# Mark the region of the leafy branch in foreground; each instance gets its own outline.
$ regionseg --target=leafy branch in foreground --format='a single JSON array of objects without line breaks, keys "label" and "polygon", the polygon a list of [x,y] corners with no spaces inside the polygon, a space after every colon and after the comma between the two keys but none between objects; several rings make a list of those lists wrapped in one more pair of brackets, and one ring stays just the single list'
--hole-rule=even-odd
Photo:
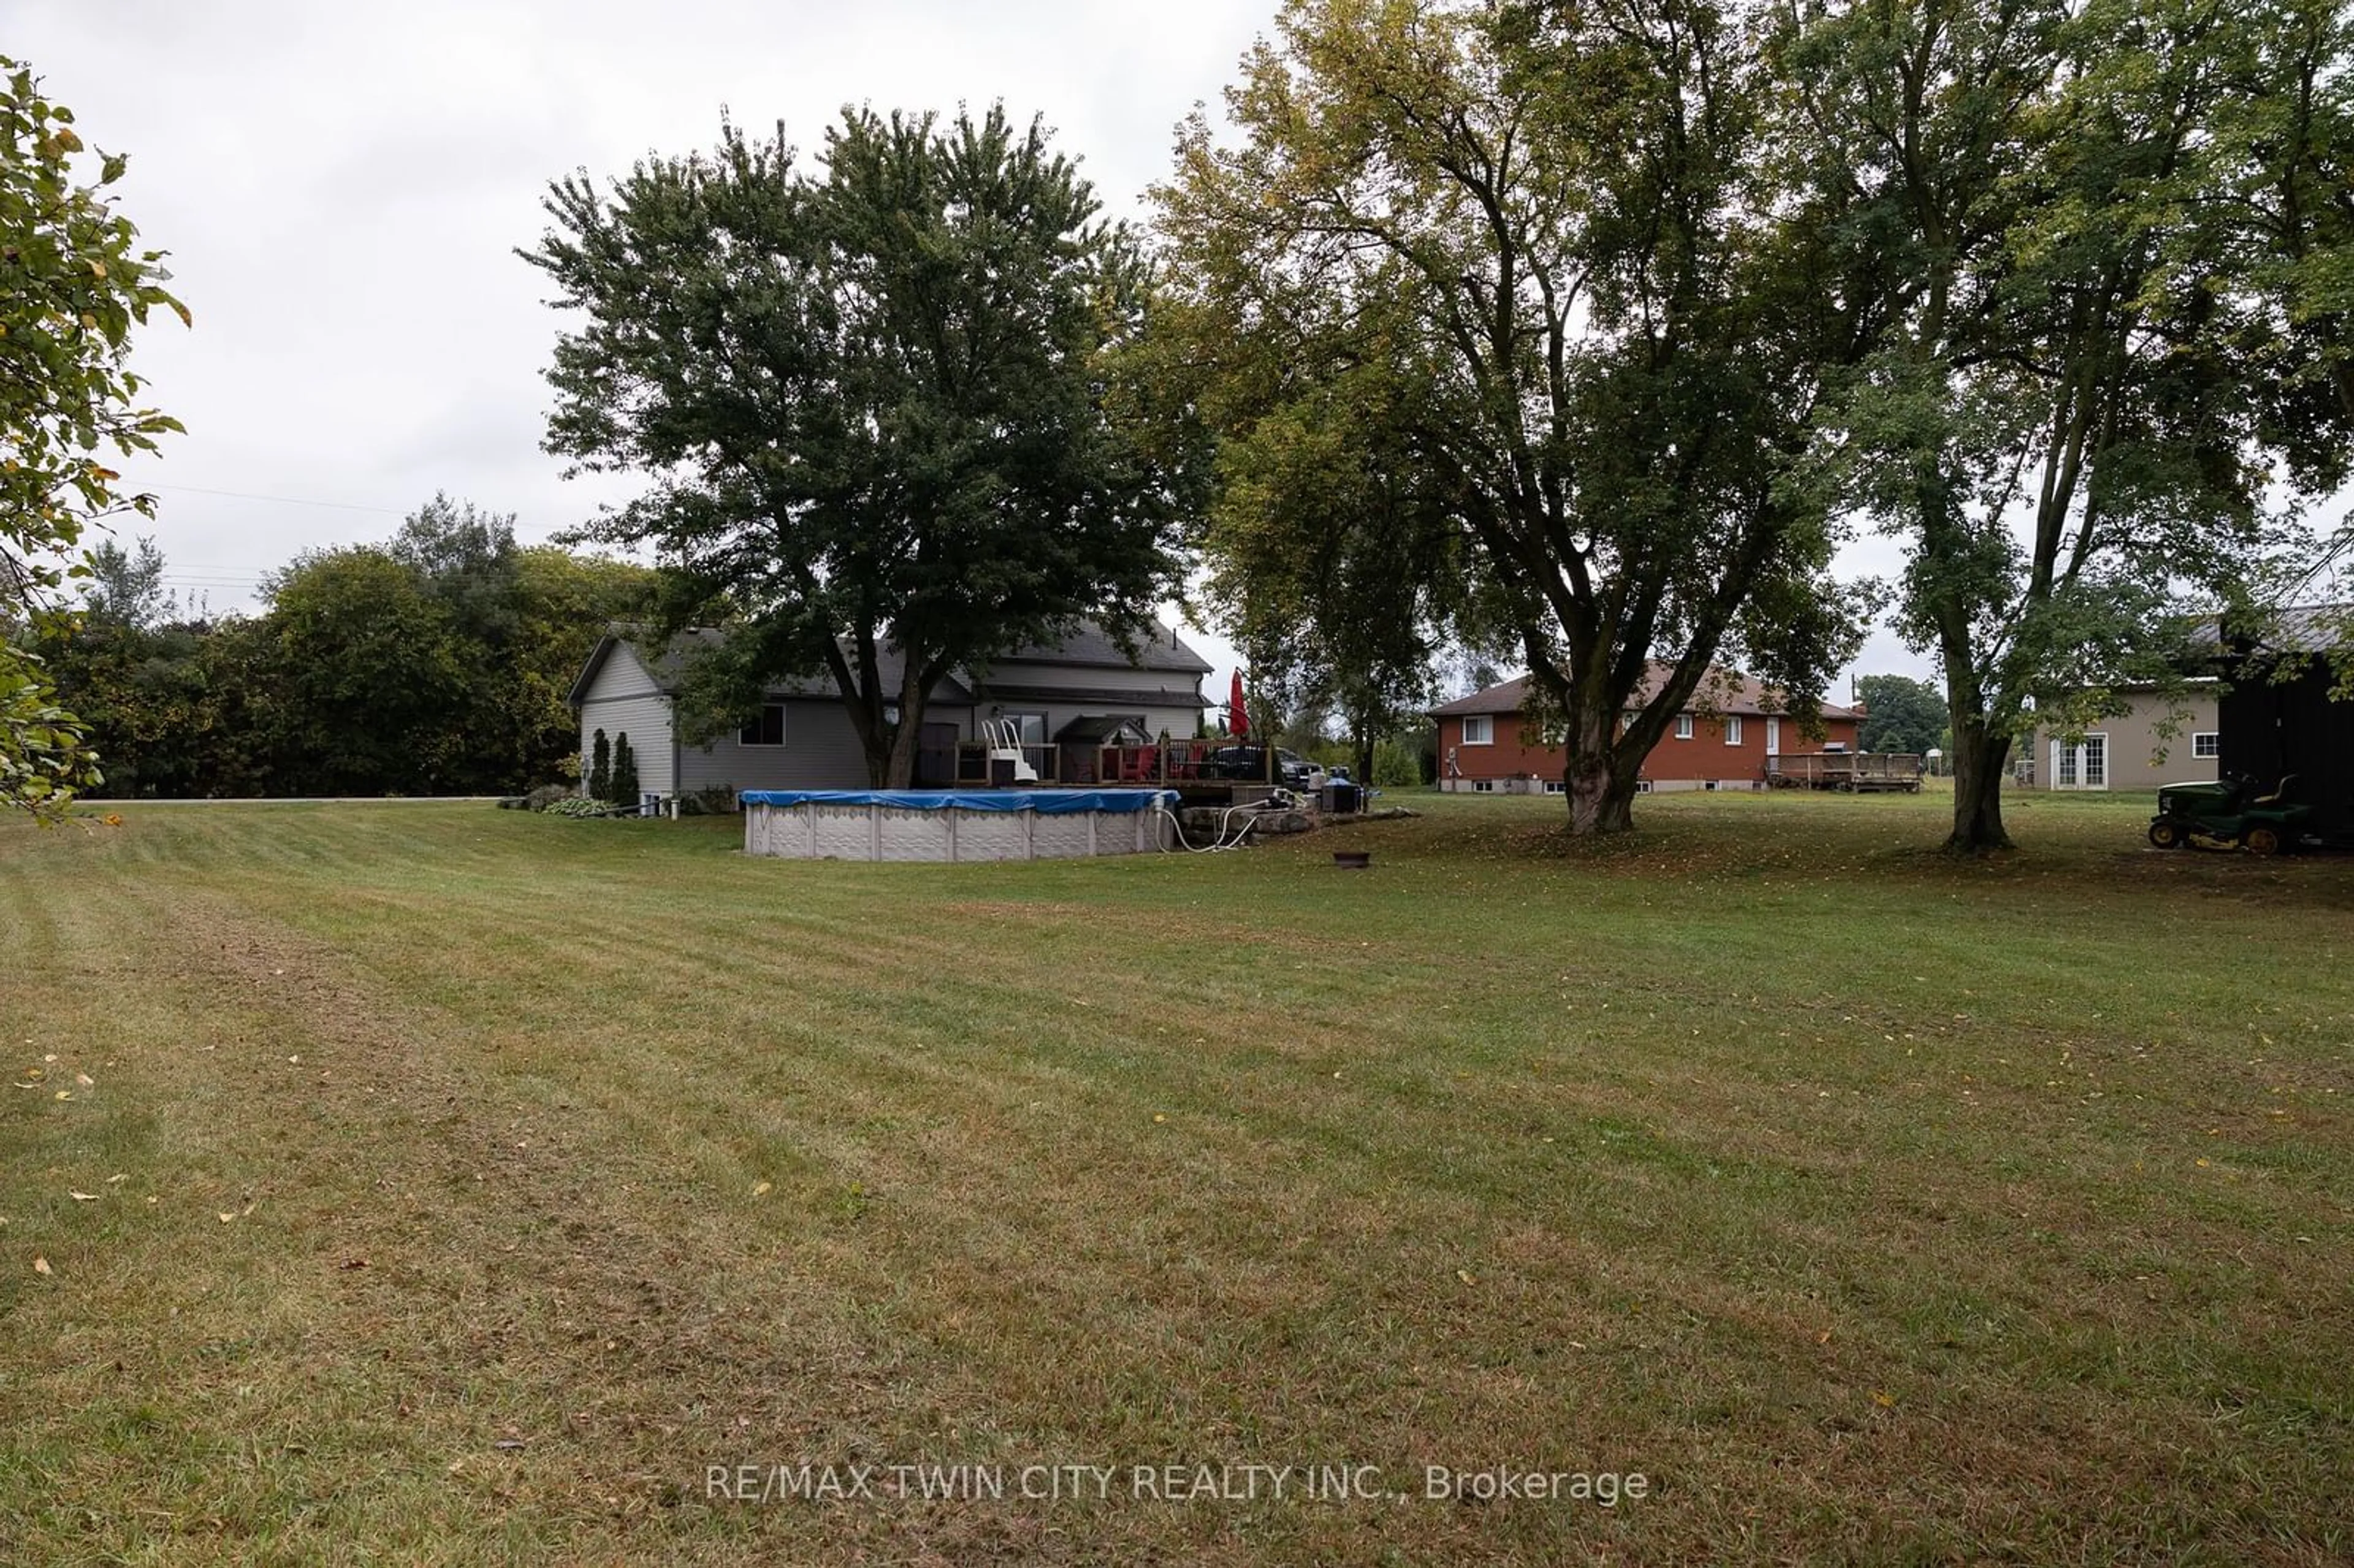
[{"label": "leafy branch in foreground", "polygon": [[137,230],[113,206],[106,189],[123,176],[128,162],[122,154],[101,154],[95,181],[77,183],[77,159],[87,152],[69,107],[48,101],[28,67],[0,56],[0,805],[55,821],[74,795],[101,779],[83,726],[54,701],[40,662],[23,644],[36,625],[58,614],[50,596],[87,567],[68,566],[90,524],[122,510],[153,515],[153,496],[122,493],[113,461],[154,450],[161,436],[183,429],[176,420],[140,403],[146,383],[127,366],[131,332],[160,307],[188,320],[186,309],[165,290],[162,251],[139,248]]}]

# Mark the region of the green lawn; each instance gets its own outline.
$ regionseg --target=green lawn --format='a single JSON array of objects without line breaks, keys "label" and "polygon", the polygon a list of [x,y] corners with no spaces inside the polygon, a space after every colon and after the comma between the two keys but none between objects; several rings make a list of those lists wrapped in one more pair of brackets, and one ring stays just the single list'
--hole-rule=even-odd
[{"label": "green lawn", "polygon": [[[2146,798],[2016,802],[2017,856],[1964,864],[1936,855],[1938,799],[1647,799],[1631,842],[1570,846],[1546,800],[1417,799],[1427,813],[1228,855],[954,867],[747,862],[731,822],[583,823],[472,807],[123,807],[122,825],[0,834],[0,1560],[31,1562],[1698,1562],[2337,1563],[2354,1551],[2354,862],[2146,851]],[[897,1498],[740,1500],[710,1495],[715,1466],[987,1466],[1018,1494],[1024,1466],[1100,1466],[1077,1499]],[[1136,1466],[1379,1466],[1377,1498],[1138,1499]],[[1643,1475],[1639,1499],[1426,1501],[1430,1466]],[[1373,847],[1370,874],[1334,871],[1339,846]]]}]

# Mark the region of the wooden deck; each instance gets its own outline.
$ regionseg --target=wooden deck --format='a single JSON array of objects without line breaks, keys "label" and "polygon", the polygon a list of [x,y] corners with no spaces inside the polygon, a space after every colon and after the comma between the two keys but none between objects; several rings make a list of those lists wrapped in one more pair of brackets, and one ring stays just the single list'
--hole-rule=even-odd
[{"label": "wooden deck", "polygon": [[[1260,743],[1223,736],[1129,746],[1024,745],[1019,748],[1023,761],[1038,775],[1035,782],[1014,779],[1011,759],[994,756],[987,741],[960,740],[954,749],[954,778],[930,786],[959,789],[1142,787],[1172,789],[1189,805],[1240,803],[1263,798],[1276,787],[1275,780],[1231,773],[1231,751]],[[1260,747],[1261,760],[1268,758],[1268,749]]]},{"label": "wooden deck", "polygon": [[1857,792],[1920,791],[1925,762],[1922,755],[1828,751],[1772,757],[1766,760],[1766,781],[1775,788],[1797,788]]}]

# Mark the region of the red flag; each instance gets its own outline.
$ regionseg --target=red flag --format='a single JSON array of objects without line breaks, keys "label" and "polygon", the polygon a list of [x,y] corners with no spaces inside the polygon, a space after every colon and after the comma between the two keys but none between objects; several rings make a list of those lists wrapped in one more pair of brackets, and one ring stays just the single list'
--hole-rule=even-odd
[{"label": "red flag", "polygon": [[1229,731],[1235,736],[1247,735],[1249,728],[1248,717],[1245,704],[1243,675],[1237,668],[1233,676],[1229,705]]}]

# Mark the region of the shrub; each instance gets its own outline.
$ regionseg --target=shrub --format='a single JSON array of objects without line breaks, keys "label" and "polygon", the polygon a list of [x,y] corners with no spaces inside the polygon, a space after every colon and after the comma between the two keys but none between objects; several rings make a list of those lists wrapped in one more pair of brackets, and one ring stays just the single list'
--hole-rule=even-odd
[{"label": "shrub", "polygon": [[594,732],[591,758],[587,781],[587,794],[593,799],[610,799],[611,781],[611,754],[606,732],[600,727]]},{"label": "shrub", "polygon": [[616,805],[631,806],[638,804],[642,794],[635,757],[626,732],[620,732],[615,738],[612,749],[610,786],[606,798]]},{"label": "shrub", "polygon": [[548,784],[534,789],[523,800],[528,810],[544,811],[550,810],[562,800],[580,798],[571,787],[560,784]]},{"label": "shrub", "polygon": [[1416,750],[1404,740],[1391,737],[1377,739],[1373,753],[1372,783],[1378,787],[1394,788],[1416,786],[1424,782],[1420,759]]},{"label": "shrub", "polygon": [[736,788],[731,785],[722,785],[692,791],[682,798],[681,810],[683,814],[692,814],[725,815],[736,812],[739,808]]}]

